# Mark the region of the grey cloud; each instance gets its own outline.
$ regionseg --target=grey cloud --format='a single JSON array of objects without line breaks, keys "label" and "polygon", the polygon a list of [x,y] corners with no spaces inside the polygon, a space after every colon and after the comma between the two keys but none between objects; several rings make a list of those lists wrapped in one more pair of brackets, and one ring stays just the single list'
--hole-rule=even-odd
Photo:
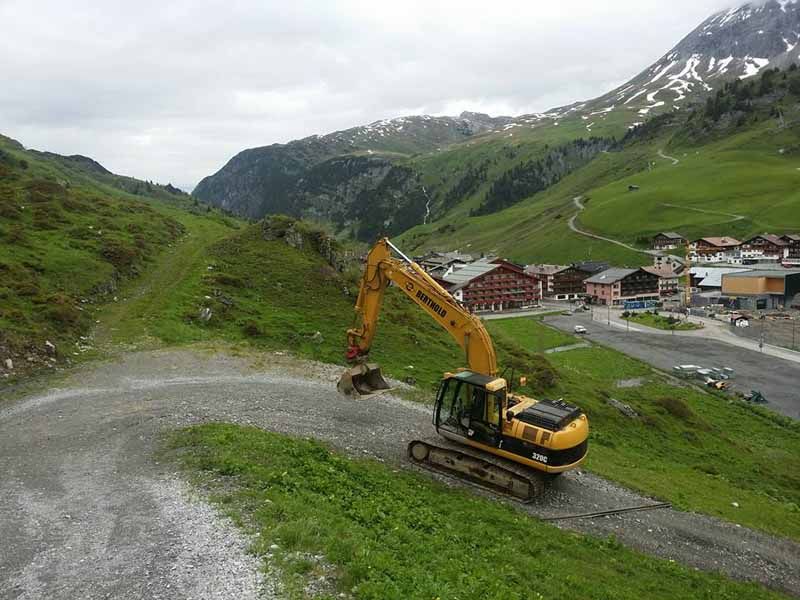
[{"label": "grey cloud", "polygon": [[466,109],[518,113],[545,109],[602,94],[653,62],[705,17],[729,3],[712,0],[621,0],[610,5],[584,0],[562,3],[444,1],[439,3],[411,2],[217,2],[63,2],[0,0],[0,131],[30,146],[59,152],[89,154],[117,172],[186,186],[217,170],[231,155],[242,149],[335,130],[415,111],[433,113]]}]

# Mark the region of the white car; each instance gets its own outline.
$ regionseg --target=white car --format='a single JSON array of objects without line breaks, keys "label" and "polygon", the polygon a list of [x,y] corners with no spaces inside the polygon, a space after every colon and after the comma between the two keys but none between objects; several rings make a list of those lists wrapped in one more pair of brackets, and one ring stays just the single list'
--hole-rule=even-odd
[{"label": "white car", "polygon": [[588,333],[587,329],[583,326],[577,324],[574,328],[574,333],[577,334],[586,334]]}]

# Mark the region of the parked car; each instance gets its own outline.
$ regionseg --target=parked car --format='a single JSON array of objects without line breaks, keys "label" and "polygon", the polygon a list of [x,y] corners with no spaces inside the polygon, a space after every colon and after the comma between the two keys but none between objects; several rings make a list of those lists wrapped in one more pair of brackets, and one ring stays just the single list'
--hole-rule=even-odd
[{"label": "parked car", "polygon": [[587,329],[583,326],[577,324],[574,328],[574,333],[577,334],[586,334],[588,333]]}]

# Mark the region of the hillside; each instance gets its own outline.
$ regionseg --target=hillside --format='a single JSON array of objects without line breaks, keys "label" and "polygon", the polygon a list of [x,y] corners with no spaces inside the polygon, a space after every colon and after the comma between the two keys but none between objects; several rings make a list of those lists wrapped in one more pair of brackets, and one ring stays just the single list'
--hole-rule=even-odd
[{"label": "hillside", "polygon": [[[195,197],[246,217],[257,218],[267,214],[283,213],[333,222],[341,229],[360,219],[360,210],[371,201],[372,195],[389,194],[398,198],[415,191],[422,197],[408,202],[400,209],[414,211],[414,223],[421,221],[425,211],[424,192],[419,185],[415,174],[407,169],[395,168],[397,160],[416,153],[433,151],[506,123],[508,118],[492,118],[487,115],[466,112],[457,117],[412,116],[376,122],[369,125],[281,144],[246,150],[233,157],[219,172],[202,180],[193,192]],[[396,229],[407,226],[403,221]]]},{"label": "hillside", "polygon": [[[379,234],[397,235],[414,226],[492,212],[521,200],[495,202],[486,198],[488,191],[519,175],[527,165],[548,159],[554,148],[590,138],[622,138],[628,130],[665,111],[690,110],[729,81],[750,81],[768,69],[786,67],[798,58],[795,49],[800,39],[800,9],[796,2],[771,0],[757,4],[745,4],[710,16],[666,54],[622,86],[598,98],[534,114],[495,118],[475,113],[463,113],[458,117],[413,116],[378,122],[335,133],[244,151],[231,159],[219,172],[204,179],[193,193],[198,198],[250,218],[282,213],[326,223],[339,233],[370,242]],[[637,253],[579,239],[581,256],[597,251],[635,263]],[[559,177],[537,177],[549,188]],[[547,260],[546,256],[528,253],[514,256]],[[441,243],[449,243],[454,237],[444,235]],[[539,189],[528,186],[529,196]],[[559,227],[559,236],[568,235]]]},{"label": "hillside", "polygon": [[[592,421],[592,451],[588,465],[592,471],[689,509],[704,512],[799,540],[795,516],[799,497],[795,464],[800,436],[795,422],[691,388],[678,386],[646,365],[614,351],[597,346],[553,354],[536,354],[550,348],[574,344],[576,339],[531,319],[488,322],[501,365],[529,378],[523,393],[575,401],[587,411]],[[161,257],[139,280],[129,282],[121,290],[122,298],[96,313],[101,325],[92,343],[105,349],[197,344],[214,349],[232,347],[254,361],[272,361],[273,353],[342,364],[346,329],[351,326],[360,265],[352,260],[352,248],[343,246],[313,225],[278,216],[237,229],[206,229],[201,240],[198,227],[208,228],[208,220],[189,222],[190,236]],[[462,365],[465,358],[446,333],[396,289],[389,289],[371,357],[390,376],[416,385],[402,393],[429,404],[443,371]],[[633,407],[642,418],[631,421],[606,401],[610,396]],[[638,387],[619,388],[618,380],[642,379]],[[730,431],[748,431],[748,436],[729,437]],[[732,507],[730,498],[737,498],[742,507]],[[113,328],[102,341],[102,330]],[[713,460],[711,456],[726,456],[724,461]]]},{"label": "hillside", "polygon": [[[465,218],[463,207],[477,201],[470,198],[437,221],[402,234],[401,242],[415,251],[431,248],[457,248],[498,253],[522,261],[564,262],[589,258],[607,258],[619,264],[646,264],[651,258],[645,254],[576,233],[569,227],[572,217],[576,228],[643,248],[648,238],[662,230],[676,230],[688,236],[719,235],[745,236],[765,231],[789,232],[800,228],[800,196],[797,185],[800,174],[800,71],[793,67],[784,71],[766,70],[759,76],[725,84],[703,104],[659,116],[629,132],[620,142],[619,151],[599,154],[592,162],[539,193],[506,210],[491,215]],[[639,186],[639,191],[628,192],[628,185]],[[579,210],[576,200],[586,208]]]},{"label": "hillside", "polygon": [[[164,248],[176,242],[185,232],[185,222],[190,214],[175,206],[192,207],[192,200],[177,190],[115,175],[91,159],[76,156],[68,157],[26,150],[19,142],[0,136],[0,301],[0,371],[6,376],[67,361],[81,353],[81,336],[86,335],[94,324],[93,312],[96,306],[114,300],[121,283],[139,275]],[[11,360],[12,370],[5,362]]]}]

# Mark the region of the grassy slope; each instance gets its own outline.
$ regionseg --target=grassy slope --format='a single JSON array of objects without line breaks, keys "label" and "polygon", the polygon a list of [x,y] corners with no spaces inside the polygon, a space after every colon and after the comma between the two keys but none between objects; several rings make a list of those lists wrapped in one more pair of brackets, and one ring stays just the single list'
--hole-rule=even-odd
[{"label": "grassy slope", "polygon": [[[591,195],[592,187],[601,182],[612,182],[637,172],[646,165],[648,158],[657,152],[656,147],[643,145],[637,149],[620,153],[602,154],[585,167],[568,176],[549,189],[508,209],[482,217],[449,216],[430,224],[414,228],[399,237],[399,241],[410,250],[460,248],[464,250],[492,252],[520,262],[544,262],[567,263],[573,261],[594,259],[599,260],[605,259],[621,265],[638,265],[650,263],[649,257],[603,241],[590,239],[573,232],[568,227],[568,219],[577,212],[573,197]],[[591,206],[593,199],[586,206]]]},{"label": "grassy slope", "polygon": [[[681,119],[627,145],[622,152],[602,155],[555,186],[501,212],[482,217],[469,217],[469,209],[478,205],[493,176],[541,150],[542,145],[587,135],[578,121],[566,119],[557,128],[550,123],[529,129],[514,128],[507,134],[491,134],[433,156],[414,159],[424,173],[429,163],[427,183],[445,188],[467,169],[487,160],[498,160],[498,171],[490,171],[487,183],[434,222],[416,227],[400,236],[402,244],[411,250],[459,248],[498,253],[518,261],[567,263],[579,259],[606,259],[618,265],[646,264],[649,258],[620,247],[575,234],[567,228],[567,219],[576,212],[571,199],[579,194],[590,199],[578,222],[581,229],[632,244],[663,230],[676,230],[691,238],[710,235],[748,236],[765,230],[778,233],[800,231],[800,109],[791,93],[780,99],[787,126],[779,129],[776,120],[769,116],[769,95],[756,110],[759,118],[735,127],[711,124],[703,133],[699,112],[688,124]],[[593,135],[622,135],[631,115],[615,111],[591,131]],[[659,156],[661,149],[682,161],[677,165]],[[638,193],[627,192],[630,183],[642,187]],[[745,217],[733,222],[731,214]]]},{"label": "grassy slope", "polygon": [[[91,326],[93,305],[113,296],[118,282],[139,274],[162,249],[180,236],[183,228],[175,216],[179,211],[173,208],[163,210],[139,198],[97,182],[60,164],[26,151],[6,138],[0,138],[0,308],[0,352],[14,358],[45,353],[45,340],[53,341],[60,355],[69,353],[67,345]],[[24,365],[17,361],[17,370]]]},{"label": "grassy slope", "polygon": [[[230,425],[212,424],[181,431],[171,441],[172,452],[206,484],[217,485],[214,499],[236,519],[251,524],[258,536],[255,551],[280,564],[290,597],[304,597],[305,582],[324,573],[307,557],[322,553],[334,569],[326,573],[334,579],[337,590],[361,599],[477,599],[610,598],[621,599],[658,598],[776,598],[781,596],[751,584],[734,583],[718,575],[704,573],[630,551],[612,539],[603,540],[565,532],[522,515],[510,507],[447,488],[420,475],[395,471],[373,461],[353,461],[331,452],[317,442],[292,439],[255,429]],[[276,542],[279,550],[268,550]]]},{"label": "grassy slope", "polygon": [[[767,122],[725,139],[697,148],[673,148],[668,151],[682,162],[674,166],[668,161],[660,160],[657,168],[595,188],[591,193],[592,199],[581,219],[588,228],[630,242],[640,235],[650,235],[665,230],[677,230],[691,238],[706,235],[729,235],[742,238],[757,232],[769,231],[780,233],[800,230],[800,157],[796,154],[779,155],[779,150],[797,142],[800,125],[778,132],[773,122]],[[711,214],[664,205],[669,204],[725,214]],[[641,186],[639,193],[626,192],[629,182]],[[745,219],[732,222],[729,215],[742,215]]]},{"label": "grassy slope", "polygon": [[[589,467],[597,473],[685,507],[800,540],[800,476],[800,429],[798,425],[690,388],[675,386],[645,365],[616,352],[597,347],[538,358],[531,353],[577,342],[576,338],[547,328],[532,318],[488,322],[503,367],[513,365],[517,375],[527,375],[532,382],[524,392],[564,398],[583,407],[590,416],[593,431]],[[221,339],[252,344],[256,348],[291,351],[300,356],[343,364],[344,330],[352,324],[353,280],[343,278],[309,248],[298,252],[281,241],[263,241],[258,225],[245,227],[210,245],[181,284],[169,288],[167,310],[150,310],[146,319],[140,320],[148,334],[169,343]],[[429,402],[442,372],[464,364],[462,355],[450,338],[394,288],[389,290],[372,356],[388,374],[398,378],[413,377]],[[643,417],[632,422],[605,402],[610,396],[632,405]],[[645,384],[637,388],[616,388],[617,380],[644,376]],[[215,313],[207,324],[196,317],[204,305]],[[133,326],[121,323],[120,331]]]},{"label": "grassy slope", "polygon": [[[547,356],[559,373],[558,384],[546,394],[551,397],[562,397],[581,406],[590,417],[592,432],[588,465],[591,470],[629,486],[668,500],[685,509],[699,511],[796,539],[800,538],[800,424],[739,403],[729,403],[726,396],[708,394],[692,387],[678,387],[646,365],[611,349],[592,347]],[[487,322],[487,326],[494,337],[511,335],[523,347],[540,349],[571,344],[582,340],[547,327],[534,319],[523,318]],[[605,401],[612,397],[630,405],[641,415],[640,419],[627,419]],[[642,387],[618,388],[617,381],[643,377]]]},{"label": "grassy slope", "polygon": [[225,218],[210,218],[204,215],[195,215],[182,211],[174,211],[174,217],[186,229],[186,234],[175,244],[175,248],[160,255],[141,277],[126,284],[119,291],[120,301],[108,304],[95,315],[101,324],[96,330],[94,342],[101,351],[117,345],[133,345],[139,348],[154,343],[178,343],[185,340],[190,325],[184,318],[185,307],[200,296],[202,275],[209,264],[209,248],[232,233],[240,226],[238,222]]}]

